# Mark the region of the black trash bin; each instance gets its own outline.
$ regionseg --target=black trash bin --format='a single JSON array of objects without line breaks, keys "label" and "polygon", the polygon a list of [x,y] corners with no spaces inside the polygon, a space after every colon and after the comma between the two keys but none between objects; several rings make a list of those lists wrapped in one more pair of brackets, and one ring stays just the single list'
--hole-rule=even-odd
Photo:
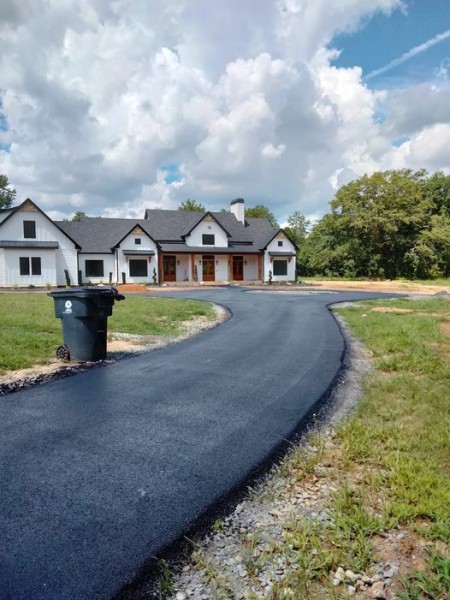
[{"label": "black trash bin", "polygon": [[54,300],[55,314],[62,322],[64,345],[58,348],[56,355],[60,358],[84,361],[96,361],[106,358],[107,342],[107,319],[112,313],[112,308],[115,301],[124,299],[123,295],[119,294],[115,287],[81,287],[56,291],[48,293]]}]

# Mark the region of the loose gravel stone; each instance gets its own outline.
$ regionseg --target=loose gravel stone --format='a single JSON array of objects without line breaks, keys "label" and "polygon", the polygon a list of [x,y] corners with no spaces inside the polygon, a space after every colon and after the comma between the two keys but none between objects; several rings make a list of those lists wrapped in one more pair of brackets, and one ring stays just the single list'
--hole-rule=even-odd
[{"label": "loose gravel stone", "polygon": [[374,583],[369,591],[369,594],[370,598],[381,600],[386,598],[385,586],[384,582],[380,581],[379,581],[374,582]]},{"label": "loose gravel stone", "polygon": [[343,568],[341,567],[339,567],[335,573],[334,575],[334,579],[340,581],[338,582],[343,583],[345,580],[345,572]]}]

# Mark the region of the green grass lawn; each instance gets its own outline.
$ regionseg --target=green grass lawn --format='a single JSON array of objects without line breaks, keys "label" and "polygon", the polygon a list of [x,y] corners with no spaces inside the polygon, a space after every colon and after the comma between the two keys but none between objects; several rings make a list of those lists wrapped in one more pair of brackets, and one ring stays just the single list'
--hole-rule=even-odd
[{"label": "green grass lawn", "polygon": [[[354,333],[373,354],[374,370],[366,377],[363,396],[356,412],[338,427],[335,447],[330,455],[325,448],[311,459],[300,447],[281,468],[288,476],[307,480],[315,471],[316,464],[331,463],[340,482],[327,510],[333,521],[327,526],[305,522],[301,516],[294,518],[285,535],[287,545],[270,551],[291,555],[294,567],[266,598],[271,600],[292,597],[301,590],[303,598],[336,598],[347,597],[331,586],[329,576],[341,564],[356,572],[368,572],[375,561],[373,553],[375,537],[401,526],[429,541],[429,559],[426,569],[404,579],[396,597],[403,600],[443,599],[450,597],[450,300],[438,298],[417,301],[405,299],[359,303],[353,307],[338,309]],[[300,548],[309,559],[300,560],[293,554]],[[320,439],[315,439],[313,443],[320,447]]]},{"label": "green grass lawn", "polygon": [[[0,374],[6,371],[29,367],[38,364],[45,364],[55,357],[55,350],[62,341],[61,320],[54,317],[54,302],[47,294],[33,293],[0,293]],[[108,320],[108,331],[115,332],[148,335],[161,335],[178,336],[182,331],[180,323],[199,316],[214,317],[214,311],[209,304],[196,301],[137,296],[127,296],[125,301],[114,304],[113,314]]]},{"label": "green grass lawn", "polygon": [[450,544],[450,345],[450,301],[443,299],[412,301],[400,299],[389,303],[366,303],[364,307],[349,308],[340,310],[356,334],[370,348],[374,357],[375,371],[367,381],[364,397],[356,417],[341,429],[341,438],[349,460],[375,465],[378,470],[379,484],[383,492],[383,517],[392,525],[412,522],[420,517],[430,521],[429,535],[443,535],[446,543]]}]

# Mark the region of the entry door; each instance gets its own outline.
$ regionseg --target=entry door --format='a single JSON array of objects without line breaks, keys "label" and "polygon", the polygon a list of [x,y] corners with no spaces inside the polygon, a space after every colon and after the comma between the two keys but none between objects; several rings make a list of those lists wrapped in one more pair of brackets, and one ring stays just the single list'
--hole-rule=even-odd
[{"label": "entry door", "polygon": [[203,281],[215,281],[215,261],[214,256],[210,255],[204,255],[202,258],[202,265]]},{"label": "entry door", "polygon": [[172,282],[176,281],[176,256],[163,256],[163,278],[164,282]]},{"label": "entry door", "polygon": [[233,256],[233,280],[236,281],[242,281],[243,279],[243,257],[241,256]]}]

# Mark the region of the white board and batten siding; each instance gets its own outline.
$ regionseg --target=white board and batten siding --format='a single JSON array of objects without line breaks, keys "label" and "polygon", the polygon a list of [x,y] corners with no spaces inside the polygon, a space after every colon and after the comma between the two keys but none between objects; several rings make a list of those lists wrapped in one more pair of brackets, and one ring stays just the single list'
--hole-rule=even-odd
[{"label": "white board and batten siding", "polygon": [[176,257],[176,281],[179,282],[187,281],[191,280],[191,259],[190,255],[182,254],[178,254]]},{"label": "white board and batten siding", "polygon": [[[122,282],[122,273],[125,273],[127,283],[145,283],[153,281],[153,269],[156,269],[156,276],[158,281],[158,258],[157,247],[154,241],[144,232],[137,226],[132,232],[123,239],[117,251],[117,262],[118,272],[116,278],[118,282]],[[142,276],[131,275],[130,270],[130,263],[134,260],[147,260],[147,274]],[[127,251],[138,251],[144,253],[147,251],[154,254],[148,254],[128,255],[123,253]]]},{"label": "white board and batten siding", "polygon": [[229,281],[231,276],[229,272],[229,262],[228,255],[215,255],[215,279],[218,281]]},{"label": "white board and batten siding", "polygon": [[[112,273],[112,281],[116,281],[116,275],[115,254],[84,254],[80,253],[79,258],[79,265],[83,286],[89,283],[96,284],[102,283],[109,284],[109,274]],[[92,272],[87,271],[86,266],[86,261],[102,261],[102,266],[101,275],[92,275]]]},{"label": "white board and batten siding", "polygon": [[[189,236],[186,237],[186,246],[199,247],[203,246],[205,249],[205,253],[208,253],[208,248],[211,249],[209,253],[213,253],[213,248],[216,247],[224,248],[228,247],[228,236],[219,224],[211,217],[207,215],[192,231]],[[203,245],[203,235],[214,235],[214,245]]]},{"label": "white board and batten siding", "polygon": [[[28,242],[31,247],[24,247],[4,248],[0,250],[0,285],[34,285],[38,286],[53,285],[66,285],[65,269],[68,273],[71,283],[76,283],[78,277],[77,250],[75,244],[31,203],[25,203],[23,207],[16,211],[7,221],[2,224],[0,231],[0,237],[1,241]],[[19,258],[41,258],[41,275],[20,275],[20,267]],[[24,221],[33,221],[35,225],[35,238],[24,238]],[[32,247],[33,242],[57,242],[59,248],[46,248]]]},{"label": "white board and batten siding", "polygon": [[[283,232],[280,231],[268,245],[265,252],[264,259],[264,280],[269,281],[269,271],[272,271],[272,281],[295,281],[296,269],[295,247]],[[286,264],[286,275],[275,275],[276,268],[274,265],[275,261],[280,261],[279,266],[282,271],[284,265],[280,264],[282,262]],[[294,253],[294,256],[290,257],[284,256],[270,256],[270,252],[275,252],[279,253],[283,252]]]},{"label": "white board and batten siding", "polygon": [[244,280],[249,281],[256,281],[258,277],[258,257],[254,256],[247,256],[243,256],[244,263],[243,267],[244,271],[243,276]]}]

